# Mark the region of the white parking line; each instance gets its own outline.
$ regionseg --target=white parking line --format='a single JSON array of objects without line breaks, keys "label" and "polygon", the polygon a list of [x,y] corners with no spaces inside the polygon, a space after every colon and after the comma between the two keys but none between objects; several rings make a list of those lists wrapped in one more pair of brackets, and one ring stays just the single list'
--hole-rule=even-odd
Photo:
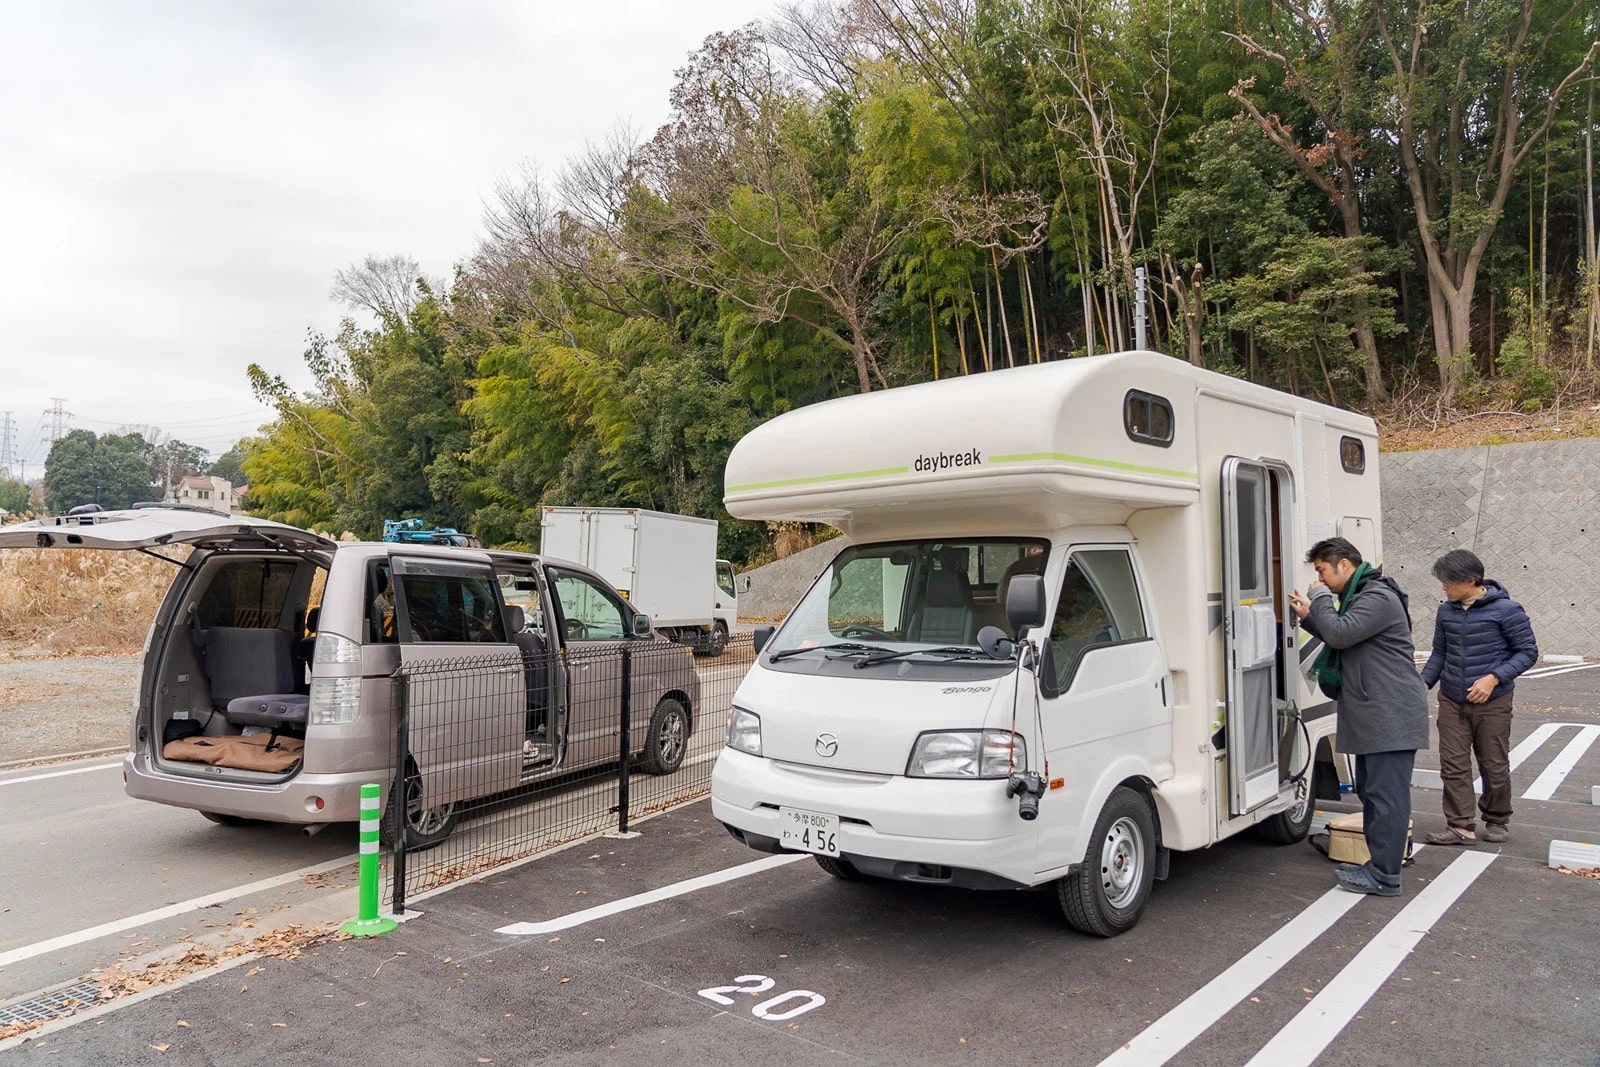
[{"label": "white parking line", "polygon": [[1600,663],[1582,663],[1574,665],[1562,665],[1531,670],[1519,677],[1535,679],[1546,678],[1595,669],[1600,669]]},{"label": "white parking line", "polygon": [[1104,1060],[1098,1067],[1157,1067],[1168,1062],[1320,936],[1364,898],[1336,887],[1322,896],[1258,946]]},{"label": "white parking line", "polygon": [[522,922],[498,928],[497,933],[516,935],[534,935],[564,930],[596,920],[749,876],[809,858],[806,854],[774,856],[740,865],[710,874],[689,879],[543,922]]},{"label": "white parking line", "polygon": [[[1513,772],[1534,752],[1550,739],[1559,730],[1569,726],[1581,729],[1589,729],[1581,723],[1543,723],[1509,752],[1509,766]],[[1442,789],[1442,781],[1438,770],[1418,769],[1413,772],[1413,785],[1418,788]],[[1482,776],[1474,778],[1473,791],[1476,795],[1482,791]]]},{"label": "white parking line", "polygon": [[1581,728],[1576,736],[1571,740],[1522,795],[1526,799],[1549,800],[1589,748],[1600,735],[1600,725],[1588,725]]},{"label": "white parking line", "polygon": [[345,857],[177,903],[0,953],[0,968],[35,957],[230,900],[271,889],[300,880],[307,876],[334,870],[355,864],[358,858],[354,853]]},{"label": "white parking line", "polygon": [[0,778],[0,786],[13,785],[92,772],[107,769],[113,769],[121,765],[123,759],[119,758],[109,762],[97,762],[91,765],[82,766],[66,770],[43,773],[16,778]]},{"label": "white parking line", "polygon": [[1245,1067],[1310,1067],[1441,917],[1497,857],[1491,853],[1468,853],[1460,855],[1404,908],[1314,998],[1247,1063]]}]

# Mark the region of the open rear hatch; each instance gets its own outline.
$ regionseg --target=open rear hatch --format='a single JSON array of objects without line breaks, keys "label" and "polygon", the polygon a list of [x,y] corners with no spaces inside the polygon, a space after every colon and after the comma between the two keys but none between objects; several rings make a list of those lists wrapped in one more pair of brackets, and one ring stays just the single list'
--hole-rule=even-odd
[{"label": "open rear hatch", "polygon": [[321,535],[274,521],[199,510],[170,507],[150,507],[51,517],[0,527],[0,548],[73,548],[115,550],[146,550],[163,546],[184,545],[207,548],[254,546],[295,550],[332,549],[337,544]]}]

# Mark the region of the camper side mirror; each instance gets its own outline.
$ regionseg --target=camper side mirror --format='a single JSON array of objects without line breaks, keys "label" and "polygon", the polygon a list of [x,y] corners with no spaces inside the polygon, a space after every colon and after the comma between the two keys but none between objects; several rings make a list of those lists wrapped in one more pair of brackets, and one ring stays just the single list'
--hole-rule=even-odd
[{"label": "camper side mirror", "polygon": [[743,575],[738,589],[742,592],[749,592],[751,588],[752,580],[749,575]]},{"label": "camper side mirror", "polygon": [[990,625],[981,628],[976,637],[977,642],[984,653],[992,659],[1003,661],[1011,661],[1015,655],[1017,643],[998,627]]},{"label": "camper side mirror", "polygon": [[523,632],[526,627],[526,616],[524,608],[518,605],[507,605],[504,610],[505,625],[508,633],[514,635]]},{"label": "camper side mirror", "polygon": [[644,637],[652,636],[652,624],[651,617],[646,614],[640,613],[633,616],[633,636]]},{"label": "camper side mirror", "polygon": [[753,650],[756,654],[760,653],[775,633],[775,627],[771,625],[761,625],[754,629],[752,638]]},{"label": "camper side mirror", "polygon": [[1044,625],[1046,621],[1044,579],[1039,575],[1019,574],[1013,576],[1006,591],[1006,616],[1012,631],[1020,637],[1024,630]]}]

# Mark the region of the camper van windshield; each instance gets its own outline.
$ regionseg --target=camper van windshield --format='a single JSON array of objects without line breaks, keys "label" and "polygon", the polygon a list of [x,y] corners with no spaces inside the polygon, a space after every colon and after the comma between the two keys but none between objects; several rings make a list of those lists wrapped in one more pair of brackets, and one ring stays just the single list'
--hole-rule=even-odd
[{"label": "camper van windshield", "polygon": [[977,632],[988,624],[1005,628],[1004,590],[1016,574],[1042,574],[1048,551],[1047,541],[1028,539],[977,538],[958,541],[917,541],[855,545],[842,551],[793,611],[768,647],[774,657],[801,670],[808,659],[861,660],[894,651],[915,662],[979,665],[988,659],[977,649]]}]

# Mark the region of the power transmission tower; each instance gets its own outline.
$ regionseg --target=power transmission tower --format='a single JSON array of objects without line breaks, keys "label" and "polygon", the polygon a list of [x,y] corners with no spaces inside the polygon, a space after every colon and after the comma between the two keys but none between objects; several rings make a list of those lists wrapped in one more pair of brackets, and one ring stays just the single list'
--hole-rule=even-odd
[{"label": "power transmission tower", "polygon": [[10,411],[0,412],[0,471],[6,476],[10,476],[16,459],[15,424]]},{"label": "power transmission tower", "polygon": [[44,413],[50,420],[45,436],[49,444],[53,449],[54,444],[67,434],[67,421],[73,415],[64,409],[65,399],[52,397],[53,405],[51,409],[46,409]]}]

